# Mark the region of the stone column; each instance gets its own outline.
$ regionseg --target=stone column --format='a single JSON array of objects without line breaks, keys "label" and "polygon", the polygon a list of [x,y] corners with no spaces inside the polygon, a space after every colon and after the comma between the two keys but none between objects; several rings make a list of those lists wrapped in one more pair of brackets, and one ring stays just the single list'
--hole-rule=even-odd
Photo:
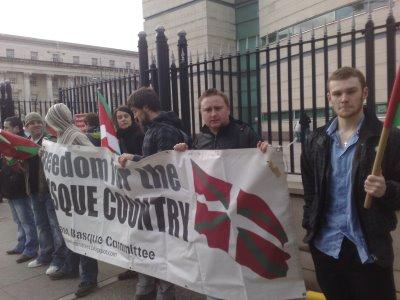
[{"label": "stone column", "polygon": [[53,75],[46,74],[46,101],[53,102],[53,85],[52,78],[53,80]]},{"label": "stone column", "polygon": [[32,73],[24,73],[23,75],[24,83],[23,88],[24,86],[23,96],[24,94],[24,101],[30,101],[31,99],[31,94],[30,81],[30,77]]}]

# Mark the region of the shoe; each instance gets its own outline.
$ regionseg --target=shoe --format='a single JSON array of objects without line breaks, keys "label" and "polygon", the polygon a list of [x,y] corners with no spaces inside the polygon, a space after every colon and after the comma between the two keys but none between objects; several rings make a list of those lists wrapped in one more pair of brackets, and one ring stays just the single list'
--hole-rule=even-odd
[{"label": "shoe", "polygon": [[55,273],[48,274],[48,277],[52,280],[69,279],[71,279],[79,277],[79,274],[73,274],[65,272],[62,270],[60,269],[54,272]]},{"label": "shoe", "polygon": [[41,262],[37,260],[39,259],[36,259],[32,261],[27,265],[29,269],[30,268],[34,268],[42,266],[44,264]]},{"label": "shoe", "polygon": [[6,254],[11,255],[15,255],[20,254],[22,253],[17,251],[13,249],[12,250],[8,250],[7,249]]},{"label": "shoe", "polygon": [[118,274],[118,280],[122,281],[123,280],[131,279],[137,277],[137,273],[134,271],[128,270],[122,273]]},{"label": "shoe", "polygon": [[56,266],[52,265],[48,268],[47,269],[45,273],[46,275],[50,275],[56,273],[58,271],[59,271],[60,268]]},{"label": "shoe", "polygon": [[152,300],[156,299],[157,293],[156,289],[153,290],[153,291],[147,294],[141,295],[135,294],[134,300]]},{"label": "shoe", "polygon": [[21,255],[16,261],[17,263],[21,263],[26,262],[33,259],[35,257],[30,257],[25,255]]},{"label": "shoe", "polygon": [[79,288],[78,289],[75,293],[75,296],[78,298],[83,297],[91,293],[96,289],[97,285],[97,283],[85,282],[83,282],[79,284]]}]

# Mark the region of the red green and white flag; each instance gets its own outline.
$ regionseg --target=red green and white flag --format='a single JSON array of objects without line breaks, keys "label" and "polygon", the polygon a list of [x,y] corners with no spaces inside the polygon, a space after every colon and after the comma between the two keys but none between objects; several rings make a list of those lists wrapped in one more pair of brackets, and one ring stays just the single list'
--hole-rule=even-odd
[{"label": "red green and white flag", "polygon": [[121,154],[118,140],[116,136],[116,132],[112,120],[112,115],[110,107],[106,99],[99,90],[97,92],[98,98],[99,120],[100,124],[101,140],[101,147],[107,148],[114,153]]},{"label": "red green and white flag", "polygon": [[391,96],[389,102],[389,106],[387,111],[385,120],[384,125],[384,127],[389,128],[393,126],[400,126],[400,67],[399,67],[393,87],[391,94]]},{"label": "red green and white flag", "polygon": [[0,130],[0,153],[7,157],[11,157],[15,159],[23,159],[21,160],[27,159],[33,156],[37,155],[40,148],[40,146],[35,143],[31,140],[1,129]]}]

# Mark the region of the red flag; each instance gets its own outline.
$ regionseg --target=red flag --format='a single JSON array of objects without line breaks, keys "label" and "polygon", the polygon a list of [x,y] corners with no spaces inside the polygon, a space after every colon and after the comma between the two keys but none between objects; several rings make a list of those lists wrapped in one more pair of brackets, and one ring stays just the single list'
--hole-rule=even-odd
[{"label": "red flag", "polygon": [[284,245],[288,240],[287,236],[281,224],[274,214],[271,210],[267,203],[262,199],[255,195],[247,193],[241,190],[240,191],[237,200],[237,213],[251,220],[259,226],[274,236]]},{"label": "red flag", "polygon": [[392,127],[392,125],[396,126],[400,126],[400,71],[400,67],[399,67],[392,90],[391,95],[389,102],[389,106],[386,115],[384,125],[384,127],[388,128]]},{"label": "red flag", "polygon": [[238,227],[238,231],[239,231],[236,248],[236,261],[242,265],[246,266],[264,278],[271,279],[282,277],[286,277],[288,266],[286,262],[291,256],[277,247],[273,244],[254,233]]},{"label": "red flag", "polygon": [[213,211],[209,211],[206,205],[199,202],[197,202],[197,207],[195,219],[195,230],[201,234],[205,235],[207,240],[208,246],[212,248],[217,248],[222,250],[228,253],[229,247],[230,225],[230,220],[226,213]]},{"label": "red flag", "polygon": [[101,147],[107,148],[114,153],[121,154],[118,139],[117,140],[115,129],[112,120],[112,116],[110,107],[105,98],[100,91],[97,92],[98,98],[99,120],[100,124],[101,140]]},{"label": "red flag", "polygon": [[17,159],[27,159],[33,156],[37,155],[40,148],[40,146],[30,140],[15,134],[0,129],[0,153],[7,157],[11,157]]},{"label": "red flag", "polygon": [[211,176],[205,173],[197,164],[192,161],[192,165],[194,180],[194,184],[196,193],[204,195],[207,201],[219,201],[223,204],[225,208],[229,208],[230,198],[230,191],[232,186],[233,185],[229,183]]}]

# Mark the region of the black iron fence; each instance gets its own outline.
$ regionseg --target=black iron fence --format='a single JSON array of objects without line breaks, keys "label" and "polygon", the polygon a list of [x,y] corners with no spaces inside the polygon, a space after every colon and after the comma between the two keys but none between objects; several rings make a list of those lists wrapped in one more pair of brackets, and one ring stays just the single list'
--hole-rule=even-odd
[{"label": "black iron fence", "polygon": [[[288,173],[299,173],[298,156],[300,152],[299,146],[291,143],[294,137],[293,127],[300,115],[308,115],[311,120],[311,130],[327,122],[332,115],[326,95],[327,88],[326,84],[329,74],[338,67],[349,65],[365,71],[369,94],[366,104],[369,110],[384,114],[396,71],[396,41],[399,37],[400,22],[396,22],[390,6],[385,24],[375,25],[370,12],[366,14],[304,32],[272,44],[261,45],[257,37],[252,51],[248,41],[244,50],[238,47],[236,53],[225,53],[221,51],[217,57],[207,52],[202,58],[198,54],[193,58],[189,51],[185,32],[180,32],[177,46],[178,64],[170,55],[164,28],[157,28],[156,42],[157,56],[152,58],[149,66],[148,46],[145,33],[139,33],[139,73],[128,77],[121,77],[60,90],[60,100],[68,105],[74,113],[97,111],[96,102],[96,90],[100,87],[108,100],[112,109],[126,101],[128,95],[140,86],[151,86],[159,93],[163,110],[174,110],[181,118],[186,131],[195,134],[202,124],[196,100],[204,90],[213,87],[225,91],[230,101],[230,108],[232,116],[247,122],[270,143],[283,146],[288,160]],[[364,27],[357,28],[360,18],[368,18]],[[349,31],[341,31],[345,26]]]}]

